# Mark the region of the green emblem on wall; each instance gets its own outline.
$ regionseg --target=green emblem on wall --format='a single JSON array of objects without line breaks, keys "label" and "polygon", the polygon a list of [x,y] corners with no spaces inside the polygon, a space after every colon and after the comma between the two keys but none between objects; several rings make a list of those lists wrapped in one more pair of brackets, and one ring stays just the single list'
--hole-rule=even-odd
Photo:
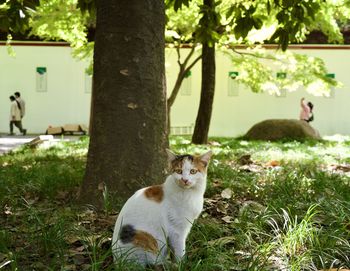
[{"label": "green emblem on wall", "polygon": [[325,75],[327,76],[325,77],[335,79],[335,74],[333,73],[329,73]]},{"label": "green emblem on wall", "polygon": [[36,67],[36,91],[41,92],[46,92],[47,90],[47,68],[45,67]]},{"label": "green emblem on wall", "polygon": [[228,72],[228,74],[231,79],[235,79],[239,74],[239,72],[235,71],[232,71]]},{"label": "green emblem on wall", "polygon": [[46,67],[37,67],[36,69],[37,73],[41,74],[41,75],[45,74],[47,70]]},{"label": "green emblem on wall", "polygon": [[185,75],[185,78],[187,78],[191,76],[192,74],[192,72],[191,71],[187,71]]}]

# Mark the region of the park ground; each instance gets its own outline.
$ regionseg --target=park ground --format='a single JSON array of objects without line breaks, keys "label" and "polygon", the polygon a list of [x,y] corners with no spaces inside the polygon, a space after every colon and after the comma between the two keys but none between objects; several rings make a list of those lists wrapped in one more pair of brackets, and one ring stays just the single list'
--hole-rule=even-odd
[{"label": "park ground", "polygon": [[[180,265],[166,265],[164,270],[202,270],[206,271],[227,270],[320,270],[332,268],[350,268],[350,139],[345,137],[332,138],[328,140],[299,142],[261,142],[227,138],[210,138],[210,144],[203,146],[191,145],[187,137],[172,137],[170,143],[173,150],[180,153],[202,153],[210,148],[215,153],[208,172],[208,186],[205,196],[204,211],[193,227],[187,243],[187,257]],[[143,270],[137,266],[122,262],[113,265],[110,248],[113,228],[121,203],[116,194],[105,192],[103,211],[98,212],[90,206],[77,206],[74,199],[84,173],[88,144],[88,136],[73,142],[60,142],[48,148],[31,148],[24,146],[0,157],[0,270]]]}]

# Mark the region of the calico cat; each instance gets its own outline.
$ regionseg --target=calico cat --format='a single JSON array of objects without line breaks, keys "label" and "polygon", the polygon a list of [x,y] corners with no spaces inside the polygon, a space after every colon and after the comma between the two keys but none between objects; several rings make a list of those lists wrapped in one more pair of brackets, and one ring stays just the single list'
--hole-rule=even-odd
[{"label": "calico cat", "polygon": [[144,188],[139,190],[127,200],[120,213],[116,222],[113,235],[112,244],[114,259],[125,257],[128,259],[133,260],[143,265],[149,265],[160,264],[165,262],[167,255],[170,254],[178,261],[182,259],[185,253],[185,242],[194,221],[202,211],[204,198],[204,194],[206,187],[206,180],[208,164],[212,153],[211,151],[199,156],[185,155],[177,155],[169,150],[167,150],[171,173],[162,185],[157,185]]}]

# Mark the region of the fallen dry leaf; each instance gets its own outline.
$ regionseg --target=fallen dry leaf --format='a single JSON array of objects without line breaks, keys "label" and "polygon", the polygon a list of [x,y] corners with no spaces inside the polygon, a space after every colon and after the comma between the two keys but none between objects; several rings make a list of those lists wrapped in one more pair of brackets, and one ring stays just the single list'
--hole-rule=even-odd
[{"label": "fallen dry leaf", "polygon": [[128,76],[129,74],[129,73],[128,69],[122,69],[124,70],[120,70],[120,73],[125,76]]},{"label": "fallen dry leaf", "polygon": [[104,182],[100,182],[98,185],[98,190],[100,191],[104,191],[105,187],[105,183]]},{"label": "fallen dry leaf", "polygon": [[202,212],[201,217],[204,218],[208,217],[209,214],[206,212]]},{"label": "fallen dry leaf", "polygon": [[4,208],[4,213],[7,215],[12,215],[13,214],[11,210],[11,209],[12,208],[7,205],[5,205]]},{"label": "fallen dry leaf", "polygon": [[280,166],[280,162],[276,160],[271,160],[273,161],[269,161],[266,165],[267,166],[273,167]]},{"label": "fallen dry leaf", "polygon": [[100,225],[107,226],[114,226],[117,216],[110,216],[108,219],[100,218],[97,219],[97,221]]},{"label": "fallen dry leaf", "polygon": [[208,243],[209,245],[214,246],[221,246],[225,245],[229,243],[232,243],[235,239],[235,237],[233,236],[224,236],[226,237],[222,237],[214,240],[210,240]]},{"label": "fallen dry leaf", "polygon": [[239,167],[239,170],[242,170],[248,172],[252,172],[257,173],[262,172],[263,168],[261,166],[254,164],[250,164],[252,165],[244,165]]},{"label": "fallen dry leaf", "polygon": [[231,189],[229,188],[224,189],[221,193],[221,197],[225,199],[229,199],[231,198],[233,193]]},{"label": "fallen dry leaf", "polygon": [[217,200],[209,198],[206,198],[204,199],[205,203],[206,203],[210,205],[214,205],[217,204]]},{"label": "fallen dry leaf", "polygon": [[223,221],[227,223],[232,223],[233,221],[233,217],[231,216],[226,216],[222,218]]},{"label": "fallen dry leaf", "polygon": [[217,212],[225,214],[227,214],[227,209],[229,206],[229,204],[224,204],[226,203],[219,202],[217,205]]},{"label": "fallen dry leaf", "polygon": [[73,249],[75,250],[73,251],[80,252],[84,251],[85,247],[86,246],[81,245],[83,246],[80,246]]},{"label": "fallen dry leaf", "polygon": [[73,244],[77,244],[81,245],[81,241],[80,238],[79,238],[75,236],[69,236],[71,237],[66,237],[65,240],[68,244],[73,245]]},{"label": "fallen dry leaf", "polygon": [[213,187],[221,187],[222,185],[222,180],[218,179],[214,179],[212,182]]},{"label": "fallen dry leaf", "polygon": [[133,110],[139,107],[138,106],[138,105],[134,103],[130,103],[126,106],[128,106],[128,108],[133,109]]}]

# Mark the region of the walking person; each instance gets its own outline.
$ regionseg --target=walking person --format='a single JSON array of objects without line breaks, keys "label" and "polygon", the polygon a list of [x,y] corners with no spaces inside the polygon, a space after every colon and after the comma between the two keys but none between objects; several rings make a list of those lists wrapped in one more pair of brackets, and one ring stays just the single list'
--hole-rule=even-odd
[{"label": "walking person", "polygon": [[25,114],[25,102],[21,97],[21,96],[20,92],[15,92],[14,95],[16,99],[19,103],[21,108],[20,107],[21,113],[21,118],[23,118]]},{"label": "walking person", "polygon": [[20,103],[16,100],[15,96],[10,96],[11,105],[10,110],[10,135],[14,135],[14,133],[13,131],[14,125],[18,128],[23,135],[26,135],[26,129],[23,129],[22,125],[21,116],[21,107]]}]

